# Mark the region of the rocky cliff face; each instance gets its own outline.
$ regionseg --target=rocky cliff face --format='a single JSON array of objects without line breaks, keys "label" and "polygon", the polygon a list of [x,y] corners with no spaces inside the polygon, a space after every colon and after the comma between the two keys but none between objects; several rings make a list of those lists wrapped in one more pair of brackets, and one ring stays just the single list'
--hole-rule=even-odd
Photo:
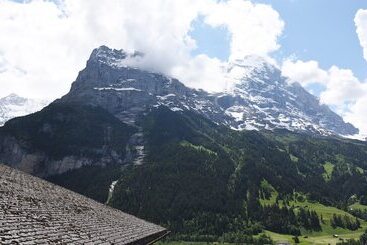
[{"label": "rocky cliff face", "polygon": [[59,159],[55,159],[46,153],[42,151],[31,152],[14,137],[5,136],[1,140],[1,145],[0,149],[1,155],[1,162],[6,163],[14,168],[16,168],[28,173],[42,177],[60,174],[71,170],[79,168],[83,166],[105,166],[111,163],[111,159],[106,156],[99,159],[93,160],[92,158],[73,155],[65,156]]},{"label": "rocky cliff face", "polygon": [[123,164],[126,151],[126,146],[130,138],[137,130],[132,127],[128,126],[106,111],[97,107],[72,104],[53,103],[41,111],[24,117],[13,119],[7,122],[4,127],[0,128],[0,162],[7,164],[32,174],[44,177],[62,173],[85,166],[105,166],[111,164]]},{"label": "rocky cliff face", "polygon": [[83,103],[100,106],[106,109],[124,122],[130,124],[134,124],[138,116],[142,115],[151,108],[163,105],[168,107],[175,111],[189,110],[193,110],[203,114],[217,122],[224,122],[231,119],[228,116],[224,115],[221,107],[215,103],[216,97],[203,91],[199,91],[188,88],[176,79],[168,77],[164,75],[142,70],[132,67],[126,65],[126,59],[132,59],[137,58],[136,54],[128,54],[120,50],[112,50],[104,46],[94,50],[84,70],[80,72],[69,93],[57,102],[64,103]]},{"label": "rocky cliff face", "polygon": [[320,105],[318,99],[306,91],[297,83],[289,84],[277,68],[259,57],[248,57],[230,64],[228,68],[228,78],[233,85],[231,90],[223,93],[211,94],[201,90],[190,89],[176,79],[160,74],[142,70],[130,65],[130,61],[142,58],[143,54],[139,53],[130,54],[120,50],[113,50],[103,46],[93,51],[85,69],[80,72],[69,93],[40,112],[21,118],[10,120],[0,131],[0,161],[41,176],[57,174],[86,165],[124,164],[129,163],[139,165],[144,163],[145,149],[144,131],[139,121],[154,108],[164,106],[177,113],[188,111],[200,114],[214,122],[238,130],[286,129],[292,131],[314,133],[321,135],[353,135],[359,131],[351,125],[343,122],[342,118],[323,105]]},{"label": "rocky cliff face", "polygon": [[174,111],[190,110],[201,114],[219,124],[223,124],[237,130],[286,129],[292,131],[300,131],[328,135],[353,135],[358,133],[357,129],[350,124],[344,122],[342,118],[324,105],[320,105],[319,100],[304,89],[297,83],[290,84],[285,77],[281,76],[281,71],[260,57],[250,56],[232,63],[228,66],[228,78],[233,85],[231,90],[224,93],[214,94],[188,88],[177,80],[163,75],[142,70],[128,65],[130,60],[142,58],[140,53],[129,54],[121,50],[112,50],[107,47],[103,46],[94,50],[85,69],[81,71],[77,79],[73,84],[70,93],[63,97],[59,102],[70,102],[85,103],[102,106],[125,123],[134,124],[138,116],[142,115],[151,108],[163,105]]},{"label": "rocky cliff face", "polygon": [[249,56],[242,60],[239,60],[229,65],[228,76],[234,84],[231,92],[218,95],[218,102],[228,115],[232,116],[237,123],[235,128],[240,129],[270,129],[283,128],[292,131],[301,131],[315,133],[325,135],[333,134],[338,135],[353,135],[358,133],[358,129],[349,123],[345,123],[341,117],[332,111],[325,105],[320,105],[319,99],[310,94],[299,83],[289,83],[286,77],[283,77],[280,70],[263,59],[259,57]]}]

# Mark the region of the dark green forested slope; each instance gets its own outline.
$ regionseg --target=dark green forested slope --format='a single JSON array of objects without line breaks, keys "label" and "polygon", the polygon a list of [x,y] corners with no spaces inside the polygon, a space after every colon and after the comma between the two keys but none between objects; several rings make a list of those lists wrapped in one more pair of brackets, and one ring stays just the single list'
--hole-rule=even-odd
[{"label": "dark green forested slope", "polygon": [[338,203],[342,205],[354,194],[364,198],[367,192],[366,172],[367,168],[367,144],[363,142],[327,137],[318,137],[307,135],[294,134],[287,132],[279,132],[277,133],[264,133],[266,137],[276,141],[289,153],[294,163],[297,167],[299,174],[308,180],[302,190],[306,193],[310,193],[312,198],[326,204],[334,204]]},{"label": "dark green forested slope", "polygon": [[[259,132],[249,131],[237,132],[214,124],[198,115],[190,113],[176,113],[161,107],[144,118],[143,125],[147,142],[148,155],[143,166],[131,166],[124,170],[111,201],[111,205],[149,220],[166,225],[176,233],[189,235],[191,240],[209,235],[214,237],[244,234],[255,234],[263,228],[277,232],[298,235],[305,229],[316,231],[321,230],[322,220],[312,209],[295,209],[288,205],[277,202],[272,205],[260,205],[260,199],[270,199],[272,194],[264,183],[277,191],[279,200],[289,200],[294,197],[294,193],[302,193],[307,199],[331,206],[342,208],[348,205],[348,201],[353,194],[360,198],[367,194],[365,169],[367,169],[367,145],[358,142],[329,138],[315,137],[286,132]],[[324,166],[332,166],[332,172],[327,173]],[[357,227],[354,219],[351,227]]]},{"label": "dark green forested slope", "polygon": [[[48,180],[78,192],[102,202],[106,201],[109,187],[112,181],[118,178],[120,174],[120,167],[125,155],[125,149],[127,142],[136,129],[123,123],[104,109],[97,107],[82,105],[53,103],[39,112],[27,116],[14,119],[6,123],[4,127],[0,127],[0,161],[17,168],[21,160],[24,164],[20,167],[27,170],[32,167],[31,174],[46,176]],[[51,176],[47,169],[58,170],[52,164],[64,164],[62,159],[66,159],[65,164],[72,163],[71,170],[64,173]],[[77,161],[91,166],[73,170]],[[16,141],[16,145],[11,144]]]},{"label": "dark green forested slope", "polygon": [[98,107],[94,107],[85,105],[52,103],[41,111],[27,116],[13,119],[7,122],[4,127],[0,127],[0,134],[1,138],[8,136],[14,137],[28,152],[42,152],[54,159],[60,159],[66,156],[75,155],[86,155],[90,157],[96,155],[102,155],[101,149],[107,146],[111,149],[119,153],[123,153],[127,142],[134,129],[124,124],[115,117],[103,109]]},{"label": "dark green forested slope", "polygon": [[[146,155],[143,166],[125,165],[121,168],[127,142],[136,129],[122,123],[102,108],[53,103],[39,113],[9,121],[0,131],[0,140],[5,142],[0,149],[1,156],[6,157],[7,138],[14,137],[27,154],[42,152],[49,163],[70,156],[94,159],[92,166],[87,166],[52,176],[47,176],[49,180],[102,202],[106,202],[109,186],[113,180],[119,179],[109,203],[114,207],[167,227],[173,232],[172,238],[188,240],[216,241],[220,240],[264,244],[269,238],[254,236],[265,229],[279,233],[297,235],[333,229],[355,230],[366,224],[367,212],[347,209],[353,203],[367,204],[367,145],[363,142],[293,133],[286,131],[236,131],[217,125],[195,113],[187,112],[174,112],[164,107],[153,110],[138,121],[144,132]],[[112,159],[109,164],[99,164],[106,156]]]}]

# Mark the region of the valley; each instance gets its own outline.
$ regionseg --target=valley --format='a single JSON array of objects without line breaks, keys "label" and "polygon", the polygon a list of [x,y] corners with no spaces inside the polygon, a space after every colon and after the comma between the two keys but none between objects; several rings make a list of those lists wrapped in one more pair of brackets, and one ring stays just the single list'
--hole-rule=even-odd
[{"label": "valley", "polygon": [[318,100],[297,84],[288,84],[277,68],[258,58],[249,57],[232,65],[232,70],[238,76],[232,91],[216,94],[189,88],[174,78],[125,65],[125,60],[136,57],[122,50],[113,50],[103,46],[93,51],[85,69],[80,72],[69,93],[38,112],[9,120],[0,129],[0,161],[101,202],[118,209],[169,229],[172,234],[161,244],[196,244],[214,242],[258,244],[268,244],[274,241],[288,241],[293,243],[296,236],[301,244],[335,244],[343,239],[359,238],[367,227],[367,210],[363,204],[367,204],[367,143],[342,137],[355,134],[358,130],[324,105],[320,105]]}]

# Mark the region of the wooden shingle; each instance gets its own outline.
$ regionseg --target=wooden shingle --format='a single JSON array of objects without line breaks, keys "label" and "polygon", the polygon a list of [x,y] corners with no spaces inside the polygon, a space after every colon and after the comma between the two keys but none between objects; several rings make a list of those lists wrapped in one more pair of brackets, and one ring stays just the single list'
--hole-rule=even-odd
[{"label": "wooden shingle", "polygon": [[158,226],[89,199],[83,196],[33,176],[0,164],[0,244],[148,244],[166,235],[167,231],[165,228]]}]

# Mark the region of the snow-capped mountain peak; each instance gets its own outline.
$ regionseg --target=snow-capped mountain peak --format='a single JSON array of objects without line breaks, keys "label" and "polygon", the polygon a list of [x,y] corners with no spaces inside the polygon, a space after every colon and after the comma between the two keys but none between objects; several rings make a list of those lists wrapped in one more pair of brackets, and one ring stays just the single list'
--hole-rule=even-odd
[{"label": "snow-capped mountain peak", "polygon": [[282,76],[280,69],[265,59],[260,57],[250,56],[233,64],[229,71],[229,78],[233,78],[233,87],[231,92],[223,94],[219,102],[225,110],[227,115],[231,116],[237,123],[236,129],[269,129],[284,128],[290,130],[310,131],[315,133],[328,134],[355,135],[359,131],[350,124],[345,123],[341,117],[332,111],[326,105],[320,105],[318,98],[310,94],[298,83],[288,83],[287,78]]},{"label": "snow-capped mountain peak", "polygon": [[0,99],[3,105],[20,105],[26,102],[27,99],[19,96],[13,93],[12,93],[7,96],[1,99]]},{"label": "snow-capped mountain peak", "polygon": [[240,81],[246,78],[250,78],[259,74],[265,75],[268,73],[272,74],[277,69],[267,58],[259,56],[252,55],[248,55],[241,59],[237,59],[228,63],[227,74],[228,79],[233,80],[233,82]]},{"label": "snow-capped mountain peak", "polygon": [[73,84],[70,92],[59,101],[85,103],[101,106],[106,109],[123,121],[129,123],[134,124],[139,117],[154,107],[165,106],[176,112],[187,111],[193,111],[204,116],[218,124],[222,124],[238,130],[247,129],[255,130],[266,129],[271,130],[280,128],[295,131],[301,131],[327,135],[331,134],[348,135],[355,135],[359,131],[350,124],[344,122],[342,118],[325,106],[320,104],[318,99],[309,93],[297,83],[289,84],[278,68],[266,59],[258,56],[247,56],[240,60],[235,60],[228,65],[227,79],[233,84],[233,88],[226,92],[213,94],[188,88],[176,79],[171,78],[164,75],[140,69],[130,64],[125,60],[143,57],[140,53],[130,54],[122,50],[112,50],[105,46],[94,50],[85,68]]},{"label": "snow-capped mountain peak", "polygon": [[144,57],[143,53],[137,51],[130,53],[123,50],[111,49],[106,46],[100,46],[99,48],[95,49],[92,53],[90,57],[89,62],[95,62],[100,63],[114,67],[127,67],[129,63],[137,59]]},{"label": "snow-capped mountain peak", "polygon": [[0,126],[2,126],[7,121],[13,118],[33,113],[40,110],[48,104],[48,101],[44,100],[36,99],[30,99],[22,97],[19,96],[13,93],[3,98],[0,98]]}]

